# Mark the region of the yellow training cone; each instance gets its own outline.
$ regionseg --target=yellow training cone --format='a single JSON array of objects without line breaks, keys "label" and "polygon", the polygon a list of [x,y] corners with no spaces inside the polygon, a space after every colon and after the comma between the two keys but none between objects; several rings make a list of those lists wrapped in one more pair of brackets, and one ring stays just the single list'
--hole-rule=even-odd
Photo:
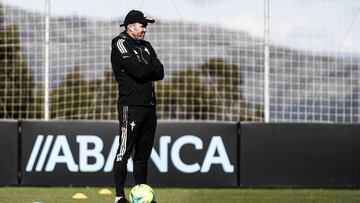
[{"label": "yellow training cone", "polygon": [[105,188],[104,188],[100,190],[99,190],[98,194],[105,195],[111,195],[112,193],[109,189]]},{"label": "yellow training cone", "polygon": [[87,199],[87,196],[85,194],[81,193],[77,193],[73,195],[72,198],[75,199]]}]

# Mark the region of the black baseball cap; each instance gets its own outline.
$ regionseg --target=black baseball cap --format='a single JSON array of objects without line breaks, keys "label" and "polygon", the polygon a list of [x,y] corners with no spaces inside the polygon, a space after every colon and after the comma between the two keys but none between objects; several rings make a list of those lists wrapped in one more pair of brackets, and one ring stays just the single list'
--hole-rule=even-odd
[{"label": "black baseball cap", "polygon": [[146,26],[149,23],[153,23],[156,21],[153,19],[146,18],[142,12],[137,10],[131,10],[126,16],[124,21],[123,24],[120,25],[120,27],[123,26],[125,26],[129,24],[136,23],[140,23]]}]

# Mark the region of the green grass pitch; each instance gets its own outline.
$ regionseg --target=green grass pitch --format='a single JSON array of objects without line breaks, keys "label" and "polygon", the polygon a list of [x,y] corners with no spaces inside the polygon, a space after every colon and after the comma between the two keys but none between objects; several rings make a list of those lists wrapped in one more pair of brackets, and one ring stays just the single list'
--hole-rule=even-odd
[{"label": "green grass pitch", "polygon": [[[254,189],[232,188],[155,188],[156,198],[158,203],[190,203],[195,202],[204,203],[240,203],[351,203],[360,202],[360,189]],[[0,187],[0,203],[31,203],[37,200],[43,203],[52,203],[56,202],[63,203],[83,203],[87,202],[96,203],[112,203],[114,199],[113,195],[103,195],[97,194],[101,187]],[[71,199],[75,193],[84,193],[88,199]],[[113,193],[115,188],[109,188]],[[126,188],[126,192],[129,193],[129,188]]]}]

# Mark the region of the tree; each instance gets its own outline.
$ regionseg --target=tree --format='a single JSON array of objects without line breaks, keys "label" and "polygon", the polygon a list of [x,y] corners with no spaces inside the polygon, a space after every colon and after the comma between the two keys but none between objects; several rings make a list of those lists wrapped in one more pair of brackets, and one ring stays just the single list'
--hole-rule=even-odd
[{"label": "tree", "polygon": [[91,112],[91,107],[94,95],[90,90],[88,81],[84,77],[81,73],[81,70],[79,66],[77,66],[65,76],[64,81],[51,91],[50,95],[51,101],[50,112],[50,118],[65,119],[86,119]]},{"label": "tree", "polygon": [[111,119],[113,120],[118,118],[117,115],[117,83],[111,69],[106,69],[108,70],[104,72],[104,76],[103,79],[97,80],[95,81],[93,86],[95,87],[94,90],[95,95],[93,103],[96,106],[92,108],[95,110],[94,118],[97,119]]},{"label": "tree", "polygon": [[38,115],[33,112],[29,111],[34,103],[33,93],[34,89],[34,82],[30,74],[27,62],[21,54],[21,50],[19,29],[16,24],[5,25],[3,9],[3,6],[0,2],[0,118],[7,118],[16,119],[33,117],[33,118]]},{"label": "tree", "polygon": [[62,83],[61,83],[51,91],[51,118],[62,119],[117,119],[117,84],[111,70],[105,71],[103,77],[99,79],[91,80],[86,79],[83,75],[80,67],[76,67],[66,75]]},{"label": "tree", "polygon": [[158,110],[160,119],[184,119],[207,120],[247,121],[256,121],[261,120],[261,106],[256,106],[253,114],[243,95],[241,88],[243,84],[243,79],[238,65],[226,63],[224,59],[220,58],[213,58],[198,67],[192,68],[186,68],[180,71],[176,71],[171,75],[169,80],[163,82],[157,85]]},{"label": "tree", "polygon": [[215,111],[215,101],[210,99],[214,97],[214,95],[201,81],[200,77],[202,73],[198,70],[184,69],[186,70],[178,71],[173,73],[169,82],[160,83],[156,85],[157,99],[157,105],[159,117],[162,119],[185,119],[206,120],[210,120],[214,119],[214,114],[211,113]]}]

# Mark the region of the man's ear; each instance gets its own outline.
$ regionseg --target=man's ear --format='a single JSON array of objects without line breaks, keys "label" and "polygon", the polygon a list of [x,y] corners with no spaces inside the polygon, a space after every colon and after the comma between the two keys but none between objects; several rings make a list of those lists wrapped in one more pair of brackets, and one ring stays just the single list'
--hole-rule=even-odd
[{"label": "man's ear", "polygon": [[133,31],[133,24],[128,24],[127,26],[127,30],[131,32]]}]

